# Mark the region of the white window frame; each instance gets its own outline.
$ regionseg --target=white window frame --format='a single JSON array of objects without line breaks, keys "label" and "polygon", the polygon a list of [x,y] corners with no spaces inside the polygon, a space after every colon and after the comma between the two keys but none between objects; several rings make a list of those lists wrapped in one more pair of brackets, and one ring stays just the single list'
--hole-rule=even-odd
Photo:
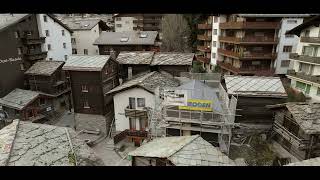
[{"label": "white window frame", "polygon": [[83,92],[88,93],[89,91],[87,85],[81,85],[81,92]]}]

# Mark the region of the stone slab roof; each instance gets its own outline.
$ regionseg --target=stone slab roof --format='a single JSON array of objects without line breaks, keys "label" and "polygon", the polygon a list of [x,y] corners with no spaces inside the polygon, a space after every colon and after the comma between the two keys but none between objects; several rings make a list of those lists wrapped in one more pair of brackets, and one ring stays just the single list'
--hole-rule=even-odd
[{"label": "stone slab roof", "polygon": [[194,53],[186,53],[168,52],[158,52],[160,53],[155,53],[153,60],[151,64],[152,65],[189,65],[191,66],[194,59]]},{"label": "stone slab roof", "polygon": [[[128,31],[124,32],[102,32],[98,38],[97,38],[93,44],[96,45],[154,45],[155,43],[156,38],[158,34],[158,32],[156,31],[140,31],[140,34],[138,32],[134,31]],[[142,37],[139,35],[142,34],[146,35],[146,37]],[[125,39],[128,38],[127,41],[121,41],[121,39]]]},{"label": "stone slab roof", "polygon": [[133,151],[128,154],[131,156],[147,157],[162,158],[166,158],[170,160],[174,164],[177,166],[234,166],[235,164],[234,162],[216,148],[206,141],[198,135],[194,136],[181,136],[158,138],[153,140],[145,144]]},{"label": "stone slab roof", "polygon": [[4,97],[2,98],[0,98],[0,105],[11,108],[15,109],[20,110],[24,109],[25,107],[37,98],[40,94],[39,92],[27,90],[16,88]]},{"label": "stone slab roof", "polygon": [[108,55],[72,55],[71,57],[70,55],[63,67],[63,70],[78,71],[101,71],[110,58],[110,56]]},{"label": "stone slab roof", "polygon": [[122,51],[124,52],[120,52],[116,60],[119,64],[137,64],[145,65],[143,64],[149,65],[151,62],[153,58],[154,52],[152,51],[132,51],[128,52],[126,51]]},{"label": "stone slab roof", "polygon": [[96,26],[101,20],[99,19],[81,19],[65,18],[60,18],[61,21],[65,24],[71,29],[75,31],[80,30],[90,30]]},{"label": "stone slab roof", "polygon": [[155,90],[158,86],[163,87],[175,87],[179,86],[179,80],[178,80],[174,78],[169,74],[164,72],[158,72],[154,71],[146,74],[139,75],[135,78],[126,82],[121,85],[116,87],[106,94],[117,93],[131,88],[138,87],[142,88],[152,93],[154,93]]},{"label": "stone slab roof", "polygon": [[241,76],[225,75],[224,77],[228,94],[244,96],[253,96],[274,97],[287,97],[287,94],[281,81],[279,77],[274,77],[252,76]]},{"label": "stone slab roof", "polygon": [[28,69],[25,73],[25,74],[30,75],[38,75],[51,76],[58,68],[64,64],[64,62],[62,61],[49,61],[45,60],[43,61],[39,61],[37,62]]},{"label": "stone slab roof", "polygon": [[[0,165],[3,166],[74,166],[76,158],[77,166],[83,166],[104,165],[101,159],[97,157],[91,149],[81,140],[76,137],[76,132],[69,128],[26,122],[14,120],[13,123],[0,130],[0,146],[4,148],[0,148]],[[73,149],[73,154],[71,149]]]},{"label": "stone slab roof", "polygon": [[305,160],[299,162],[291,163],[290,163],[285,166],[320,166],[320,157],[316,157],[318,158],[314,158]]},{"label": "stone slab roof", "polygon": [[29,15],[30,14],[0,14],[0,30],[2,30],[4,28],[16,23],[22,19]]}]

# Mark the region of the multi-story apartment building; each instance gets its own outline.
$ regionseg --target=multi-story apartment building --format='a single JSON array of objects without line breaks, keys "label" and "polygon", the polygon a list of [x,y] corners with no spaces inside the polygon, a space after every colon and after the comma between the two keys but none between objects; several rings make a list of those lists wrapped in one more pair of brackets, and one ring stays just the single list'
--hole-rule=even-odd
[{"label": "multi-story apartment building", "polygon": [[261,15],[233,14],[231,15],[223,15],[225,19],[225,22],[221,21],[219,27],[221,31],[219,36],[220,46],[218,50],[219,59],[218,64],[223,71],[228,74],[251,75],[274,75],[274,68],[273,68],[276,57],[276,50],[278,42],[278,33],[280,26],[281,17],[275,16]]},{"label": "multi-story apartment building", "polygon": [[164,14],[115,14],[114,16],[115,28],[115,32],[134,31],[138,30],[149,31],[161,31],[161,22],[163,15]]},{"label": "multi-story apartment building", "polygon": [[320,21],[320,16],[316,16],[307,21],[293,29],[286,34],[295,34],[300,37],[300,41],[297,46],[296,53],[290,54],[290,59],[293,63],[292,64],[292,69],[288,71],[287,76],[291,81],[291,85],[294,89],[298,90],[311,97],[311,101],[320,101],[320,47],[320,27],[319,29]]},{"label": "multi-story apartment building", "polygon": [[109,28],[106,24],[107,23],[99,19],[86,19],[88,18],[77,19],[68,17],[66,18],[61,18],[62,22],[64,23],[73,30],[73,33],[71,38],[72,54],[85,55],[99,55],[99,50],[97,46],[93,45],[94,41],[99,37],[102,32],[102,31],[106,31],[110,29]]},{"label": "multi-story apartment building", "polygon": [[[211,69],[211,54],[212,36],[213,34],[212,29],[213,25],[212,24],[213,20],[213,16],[209,16],[205,21],[200,24],[196,25],[200,32],[201,33],[197,35],[198,46],[197,44],[197,54],[196,59],[201,62],[203,63],[203,67],[208,70]],[[217,30],[214,32],[217,33]]]}]

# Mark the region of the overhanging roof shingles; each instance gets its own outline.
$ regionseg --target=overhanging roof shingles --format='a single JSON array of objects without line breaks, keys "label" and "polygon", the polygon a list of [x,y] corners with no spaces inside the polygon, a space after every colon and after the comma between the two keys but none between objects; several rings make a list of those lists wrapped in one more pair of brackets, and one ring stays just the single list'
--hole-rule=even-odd
[{"label": "overhanging roof shingles", "polygon": [[188,53],[170,52],[157,52],[159,53],[155,53],[153,60],[151,63],[151,65],[188,65],[192,65],[192,63],[194,59],[194,53]]},{"label": "overhanging roof shingles", "polygon": [[62,61],[49,61],[43,60],[45,61],[39,61],[37,62],[28,69],[25,73],[25,74],[30,75],[40,75],[49,76],[53,74],[58,68],[64,64],[64,62]]},{"label": "overhanging roof shingles", "polygon": [[251,76],[239,76],[225,75],[225,81],[228,94],[244,96],[251,96],[272,97],[287,97],[287,95],[280,78],[278,77],[273,77]]},{"label": "overhanging roof shingles", "polygon": [[134,51],[130,52],[125,51],[121,52],[120,52],[116,60],[119,64],[134,64],[139,65],[137,64],[146,65],[144,64],[148,65],[150,64],[153,58],[154,52],[152,51]]},{"label": "overhanging roof shingles", "polygon": [[[138,32],[134,31],[128,31],[124,32],[102,32],[98,38],[97,38],[93,44],[96,45],[154,45],[155,43],[156,38],[158,34],[158,32],[156,31],[140,31],[140,34]],[[128,41],[123,42],[119,41],[122,39],[121,38],[128,38]],[[141,34],[146,34],[147,36],[148,37],[141,38],[140,35]]]},{"label": "overhanging roof shingles", "polygon": [[72,55],[71,57],[70,55],[63,67],[63,70],[76,71],[101,71],[110,58],[110,56],[108,55]]},{"label": "overhanging roof shingles", "polygon": [[194,136],[182,136],[170,137],[158,138],[151,141],[145,144],[133,151],[129,153],[130,156],[147,157],[162,158],[166,158],[170,160],[174,164],[178,166],[231,166],[236,164],[225,155],[213,146],[198,135]]},{"label": "overhanging roof shingles", "polygon": [[27,90],[16,88],[4,97],[2,98],[0,98],[0,105],[11,108],[15,109],[20,110],[24,109],[27,105],[37,98],[40,94],[39,92]]},{"label": "overhanging roof shingles", "polygon": [[154,93],[156,87],[174,87],[179,86],[179,81],[175,79],[170,75],[166,73],[162,73],[154,71],[146,74],[141,75],[133,79],[126,82],[119,86],[118,86],[107,93],[107,94],[116,93],[126,90],[130,88],[136,87],[140,87],[152,93]]}]

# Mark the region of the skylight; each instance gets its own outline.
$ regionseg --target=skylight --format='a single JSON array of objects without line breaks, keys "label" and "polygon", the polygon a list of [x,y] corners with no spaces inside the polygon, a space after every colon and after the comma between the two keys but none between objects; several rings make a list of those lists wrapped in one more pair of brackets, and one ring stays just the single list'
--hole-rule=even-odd
[{"label": "skylight", "polygon": [[140,38],[146,38],[147,36],[147,34],[140,34]]},{"label": "skylight", "polygon": [[127,37],[122,37],[120,40],[120,42],[128,42],[129,38]]}]

